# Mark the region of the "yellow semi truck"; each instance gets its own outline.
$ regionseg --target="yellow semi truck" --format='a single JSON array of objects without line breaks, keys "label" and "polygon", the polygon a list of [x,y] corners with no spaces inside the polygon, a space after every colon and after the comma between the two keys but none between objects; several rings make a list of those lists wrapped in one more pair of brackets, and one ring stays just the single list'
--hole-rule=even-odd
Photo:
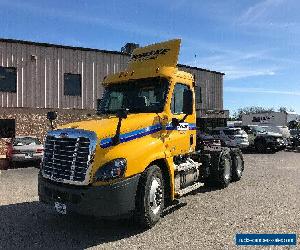
[{"label": "yellow semi truck", "polygon": [[[48,204],[61,214],[75,213],[105,217],[132,216],[135,221],[144,227],[152,227],[160,219],[163,209],[185,194],[205,184],[226,187],[231,181],[240,179],[244,168],[243,156],[239,150],[222,147],[217,141],[211,140],[202,141],[196,136],[196,122],[194,80],[192,74],[176,69],[181,40],[177,39],[140,48],[134,50],[126,71],[107,76],[103,83],[105,90],[97,111],[99,117],[65,125],[48,132],[45,142],[45,152],[39,176],[38,188],[40,201]],[[54,113],[48,113],[49,119],[54,120]]]}]

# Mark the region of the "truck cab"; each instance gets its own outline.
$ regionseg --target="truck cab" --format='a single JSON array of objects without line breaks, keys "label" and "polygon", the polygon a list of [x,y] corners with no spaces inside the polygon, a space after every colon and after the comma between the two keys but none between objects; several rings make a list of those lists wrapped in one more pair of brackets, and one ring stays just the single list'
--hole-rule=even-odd
[{"label": "truck cab", "polygon": [[126,71],[107,76],[103,82],[105,90],[97,110],[98,118],[66,124],[48,132],[45,142],[45,152],[39,176],[39,197],[41,201],[50,205],[58,212],[64,214],[74,212],[102,217],[131,216],[143,227],[152,227],[159,219],[164,208],[181,196],[206,184],[216,183],[223,187],[227,186],[232,179],[240,180],[244,166],[241,152],[219,147],[210,155],[208,148],[201,150],[197,143],[194,80],[192,75],[176,69],[180,45],[180,39],[169,41],[137,49],[133,52]]}]

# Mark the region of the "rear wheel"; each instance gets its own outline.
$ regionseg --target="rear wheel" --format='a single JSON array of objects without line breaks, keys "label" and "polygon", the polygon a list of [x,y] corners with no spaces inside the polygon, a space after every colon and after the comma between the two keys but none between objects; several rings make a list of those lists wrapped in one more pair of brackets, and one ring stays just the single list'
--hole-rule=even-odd
[{"label": "rear wheel", "polygon": [[224,149],[219,155],[213,154],[212,156],[211,165],[211,169],[209,177],[205,180],[205,184],[208,186],[216,186],[221,188],[225,188],[226,187],[230,184],[232,175],[231,170],[232,161],[231,163],[230,149]]},{"label": "rear wheel", "polygon": [[217,181],[218,186],[222,188],[224,188],[228,186],[230,184],[232,175],[231,174],[231,159],[230,154],[229,152],[225,152],[221,155],[220,159],[219,168],[219,175]]},{"label": "rear wheel", "polygon": [[244,162],[242,153],[240,149],[232,149],[231,153],[232,167],[232,179],[233,181],[237,181],[241,179],[244,169]]},{"label": "rear wheel", "polygon": [[135,220],[141,227],[146,228],[150,228],[154,226],[159,220],[161,216],[164,206],[164,183],[161,170],[158,166],[152,165],[144,172],[141,178],[137,195],[136,206]]},{"label": "rear wheel", "polygon": [[260,140],[255,141],[255,148],[257,152],[261,153],[265,153],[267,148],[266,145],[265,141],[260,139]]}]

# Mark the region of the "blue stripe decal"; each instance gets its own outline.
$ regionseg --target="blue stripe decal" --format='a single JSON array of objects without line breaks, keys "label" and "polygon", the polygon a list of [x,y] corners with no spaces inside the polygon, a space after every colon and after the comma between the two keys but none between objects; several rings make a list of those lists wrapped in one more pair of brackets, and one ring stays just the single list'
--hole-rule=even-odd
[{"label": "blue stripe decal", "polygon": [[196,128],[196,124],[192,123],[189,123],[189,130],[196,130],[197,126]]},{"label": "blue stripe decal", "polygon": [[[161,124],[157,124],[152,126],[151,126],[141,129],[130,132],[123,134],[120,135],[120,143],[126,142],[152,134],[158,132],[162,130],[162,126]],[[102,148],[106,148],[112,146],[113,142],[112,138],[106,138],[100,141],[100,145]]]},{"label": "blue stripe decal", "polygon": [[[125,133],[120,135],[120,143],[126,142],[139,138],[158,132],[162,130],[163,128],[161,124],[157,124],[141,129],[135,130],[131,132]],[[113,139],[111,138],[105,138],[100,141],[100,147],[103,148],[107,148],[113,145]],[[166,130],[177,130],[177,128],[172,126],[173,125],[169,124],[166,126]],[[196,129],[196,124],[190,123],[189,124],[189,130],[193,130]]]}]

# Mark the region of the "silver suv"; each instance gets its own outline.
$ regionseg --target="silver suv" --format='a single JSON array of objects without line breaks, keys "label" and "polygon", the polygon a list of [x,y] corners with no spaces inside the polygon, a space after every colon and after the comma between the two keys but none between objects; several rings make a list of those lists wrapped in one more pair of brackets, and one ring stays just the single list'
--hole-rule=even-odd
[{"label": "silver suv", "polygon": [[211,135],[215,138],[220,140],[224,142],[226,146],[230,147],[234,147],[245,148],[249,146],[248,136],[246,132],[240,128],[232,128],[226,127],[222,127],[220,128],[216,128],[211,131]]}]

